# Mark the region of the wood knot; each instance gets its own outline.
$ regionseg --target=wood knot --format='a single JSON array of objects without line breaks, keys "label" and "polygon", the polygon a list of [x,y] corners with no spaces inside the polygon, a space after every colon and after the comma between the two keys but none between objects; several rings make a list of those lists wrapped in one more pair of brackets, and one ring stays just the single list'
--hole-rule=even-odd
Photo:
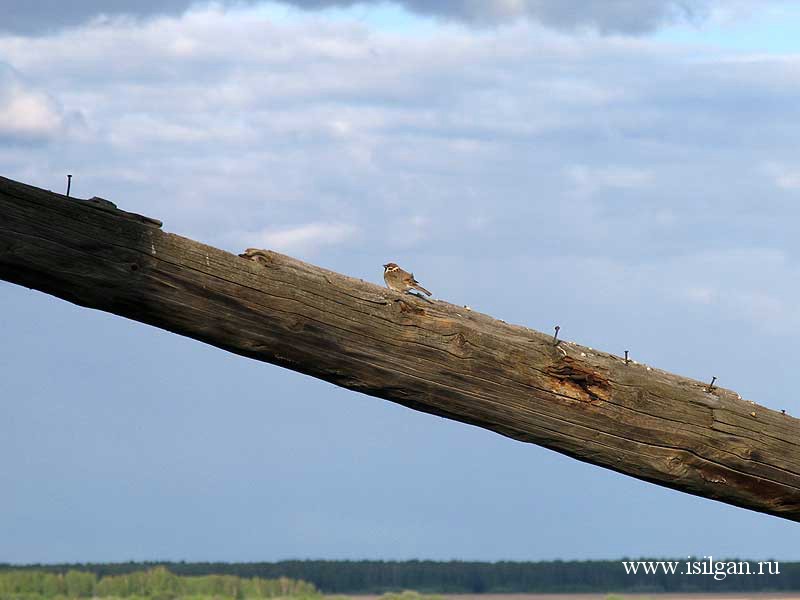
[{"label": "wood knot", "polygon": [[678,455],[672,455],[665,459],[666,472],[668,472],[673,479],[678,480],[686,476],[690,471],[694,471],[690,464],[686,462],[685,457]]},{"label": "wood knot", "polygon": [[468,357],[472,355],[472,349],[468,340],[461,332],[448,335],[449,351],[453,354],[462,358]]},{"label": "wood knot", "polygon": [[270,251],[256,248],[249,248],[237,256],[250,260],[251,260],[265,266],[268,266],[272,264],[274,259]]},{"label": "wood knot", "polygon": [[305,321],[299,317],[291,319],[288,323],[288,330],[295,332],[299,332],[304,330]]}]

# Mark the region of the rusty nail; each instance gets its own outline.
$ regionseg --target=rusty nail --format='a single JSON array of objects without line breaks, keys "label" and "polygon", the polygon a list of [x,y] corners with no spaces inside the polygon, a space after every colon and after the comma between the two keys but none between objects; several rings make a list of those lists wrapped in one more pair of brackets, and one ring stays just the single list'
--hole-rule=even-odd
[{"label": "rusty nail", "polygon": [[709,385],[707,391],[710,392],[713,390],[714,386],[714,384],[717,378],[715,377],[716,376],[712,377],[711,383]]},{"label": "rusty nail", "polygon": [[629,351],[627,350],[624,351],[625,355],[625,363],[626,365],[629,363],[629,359],[628,357]]},{"label": "rusty nail", "polygon": [[66,196],[68,197],[70,196],[70,192],[72,175],[68,173],[67,178],[68,178]]},{"label": "rusty nail", "polygon": [[558,345],[558,335],[560,328],[560,326],[556,325],[554,329],[555,329],[555,333],[553,337],[553,341],[554,345]]}]

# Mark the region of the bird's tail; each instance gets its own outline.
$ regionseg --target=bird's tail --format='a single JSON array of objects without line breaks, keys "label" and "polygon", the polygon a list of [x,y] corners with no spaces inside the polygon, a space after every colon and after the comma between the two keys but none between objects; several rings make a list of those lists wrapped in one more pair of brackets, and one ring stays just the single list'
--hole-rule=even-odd
[{"label": "bird's tail", "polygon": [[414,286],[414,288],[424,293],[428,296],[432,296],[431,292],[426,289],[417,283]]}]

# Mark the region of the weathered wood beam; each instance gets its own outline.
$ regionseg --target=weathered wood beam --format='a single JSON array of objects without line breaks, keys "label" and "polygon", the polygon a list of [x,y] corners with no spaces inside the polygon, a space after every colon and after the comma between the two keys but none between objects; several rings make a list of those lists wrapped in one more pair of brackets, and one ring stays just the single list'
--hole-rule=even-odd
[{"label": "weathered wood beam", "polygon": [[554,343],[553,336],[503,322],[442,301],[428,302],[268,251],[252,253],[252,261],[161,230],[159,222],[119,210],[102,200],[82,201],[0,178],[0,278],[79,304],[141,321],[254,359],[269,362],[419,410],[479,426],[522,441],[538,444],[575,458],[674,489],[797,521],[800,517],[800,421],[741,399],[736,393],[639,364],[569,342]]}]

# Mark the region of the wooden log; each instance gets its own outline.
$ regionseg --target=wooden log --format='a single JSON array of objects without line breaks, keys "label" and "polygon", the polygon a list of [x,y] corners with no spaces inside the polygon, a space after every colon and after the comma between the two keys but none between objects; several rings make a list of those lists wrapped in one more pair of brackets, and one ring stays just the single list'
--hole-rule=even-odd
[{"label": "wooden log", "polygon": [[289,368],[356,391],[397,402],[411,408],[486,428],[518,440],[538,444],[584,461],[674,489],[794,520],[800,520],[800,430],[797,420],[740,398],[736,393],[564,341],[438,300],[428,301],[335,273],[271,251],[250,251],[243,258],[161,230],[158,221],[119,210],[103,199],[83,201],[0,178],[0,278],[79,304],[134,319],[249,357]]}]

